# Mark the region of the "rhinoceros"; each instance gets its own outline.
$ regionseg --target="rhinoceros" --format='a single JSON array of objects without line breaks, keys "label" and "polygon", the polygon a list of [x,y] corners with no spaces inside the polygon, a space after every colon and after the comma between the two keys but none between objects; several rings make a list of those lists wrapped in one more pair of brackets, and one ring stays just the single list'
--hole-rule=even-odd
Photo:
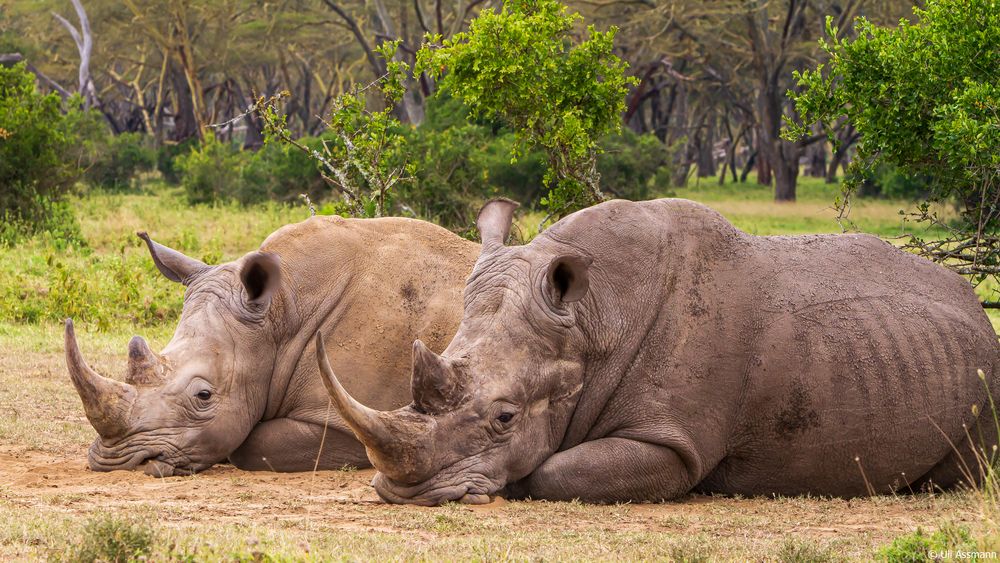
[{"label": "rhinoceros", "polygon": [[412,404],[390,412],[364,405],[342,385],[322,353],[317,355],[335,406],[364,445],[378,472],[372,484],[385,501],[431,505],[454,500],[480,504],[496,493],[552,500],[578,499],[591,502],[658,501],[696,492],[743,495],[804,494],[850,496],[893,491],[930,482],[946,488],[977,472],[971,446],[992,448],[998,434],[991,414],[977,427],[977,415],[988,409],[987,384],[997,389],[998,338],[968,282],[948,270],[868,235],[754,236],[742,232],[706,206],[677,198],[643,202],[611,201],[567,216],[525,246],[504,246],[515,204],[503,200],[487,204],[477,220],[484,245],[464,293],[464,315],[457,333],[441,356],[418,340],[413,346]]},{"label": "rhinoceros", "polygon": [[78,347],[71,320],[66,323],[65,348],[70,375],[83,403],[87,417],[99,435],[89,450],[89,466],[97,471],[142,467],[149,474],[164,476],[200,471],[228,458],[237,467],[252,470],[296,471],[369,465],[362,446],[331,407],[309,344],[318,329],[331,335],[329,352],[338,368],[351,375],[346,387],[373,404],[389,409],[410,402],[408,345],[416,338],[426,338],[432,348],[444,349],[461,320],[461,291],[476,259],[479,246],[433,224],[405,218],[356,220],[321,215],[277,230],[256,250],[231,263],[210,266],[157,243],[140,232],[161,274],[186,286],[182,313],[172,341],[157,355],[140,336],[128,344],[128,364],[124,382],[99,375],[87,365]]}]

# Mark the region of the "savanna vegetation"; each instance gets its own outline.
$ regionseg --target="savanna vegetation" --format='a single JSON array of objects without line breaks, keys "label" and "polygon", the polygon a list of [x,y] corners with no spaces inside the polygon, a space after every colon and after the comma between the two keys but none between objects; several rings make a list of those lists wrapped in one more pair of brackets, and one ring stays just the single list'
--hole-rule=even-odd
[{"label": "savanna vegetation", "polygon": [[[0,523],[0,557],[99,560],[526,559],[613,559],[834,561],[851,558],[920,561],[941,550],[996,551],[1000,542],[999,486],[990,460],[981,460],[989,478],[979,490],[860,499],[691,499],[658,506],[586,506],[575,503],[514,502],[475,509],[454,505],[431,509],[381,505],[366,484],[370,472],[328,472],[292,477],[242,473],[230,468],[154,482],[137,475],[78,476],[92,435],[62,362],[61,319],[75,318],[97,369],[112,373],[124,362],[126,337],[139,331],[161,350],[181,311],[182,289],[159,274],[134,232],[147,230],[159,241],[211,264],[231,260],[252,249],[276,228],[318,213],[369,217],[399,215],[428,219],[475,239],[474,214],[489,197],[505,196],[523,203],[515,235],[526,241],[559,216],[608,198],[684,197],[709,204],[746,232],[765,235],[866,231],[967,274],[984,303],[997,301],[1000,146],[996,77],[1000,75],[1000,7],[992,0],[943,0],[870,2],[859,0],[570,2],[569,8],[551,0],[416,2],[131,0],[0,0]],[[1000,328],[1000,311],[988,309],[994,327]]]}]

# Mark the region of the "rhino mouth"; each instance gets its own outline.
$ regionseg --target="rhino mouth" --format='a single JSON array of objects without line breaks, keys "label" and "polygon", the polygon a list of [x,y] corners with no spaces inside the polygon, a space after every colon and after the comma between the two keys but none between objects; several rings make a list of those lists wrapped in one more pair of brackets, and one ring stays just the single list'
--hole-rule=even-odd
[{"label": "rhino mouth", "polygon": [[412,486],[401,485],[395,482],[379,471],[373,479],[371,483],[382,500],[392,504],[413,504],[423,506],[436,506],[450,502],[459,502],[465,504],[486,504],[492,501],[491,495],[500,489],[486,478],[479,476],[463,476],[460,482],[453,482],[437,480]]},{"label": "rhino mouth", "polygon": [[179,475],[191,475],[208,468],[212,464],[202,464],[194,463],[183,454],[171,448],[153,448],[144,446],[120,444],[109,447],[99,437],[92,445],[88,452],[88,462],[92,471],[108,472],[119,470],[141,470],[148,475],[159,477],[167,477]]}]

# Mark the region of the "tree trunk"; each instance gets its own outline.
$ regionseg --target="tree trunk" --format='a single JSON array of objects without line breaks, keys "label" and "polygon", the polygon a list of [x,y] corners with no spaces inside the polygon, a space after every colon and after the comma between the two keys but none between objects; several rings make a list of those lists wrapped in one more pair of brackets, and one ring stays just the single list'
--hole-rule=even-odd
[{"label": "tree trunk", "polygon": [[173,84],[175,103],[173,108],[174,118],[174,126],[171,138],[177,143],[199,135],[199,123],[196,114],[188,81],[183,71],[171,64],[170,79]]},{"label": "tree trunk", "polygon": [[749,155],[738,180],[742,183],[746,183],[749,173],[753,168],[757,158],[758,152],[757,150],[753,150]]},{"label": "tree trunk", "polygon": [[833,151],[830,163],[825,176],[826,183],[836,183],[838,179],[837,174],[838,167],[842,167],[846,176],[849,159],[850,149],[858,139],[856,131],[850,123],[846,123],[837,134],[838,142]]},{"label": "tree trunk", "polygon": [[773,167],[774,178],[775,182],[775,201],[782,202],[794,202],[796,198],[796,191],[797,177],[799,172],[797,159],[789,159],[785,158],[780,160],[778,164]]},{"label": "tree trunk", "polygon": [[[813,143],[806,147],[805,152],[807,161],[805,173],[808,177],[825,178],[827,171],[827,143],[825,139]],[[823,134],[822,127],[817,125],[813,129],[814,134]]]},{"label": "tree trunk", "polygon": [[92,34],[89,19],[84,8],[79,0],[71,0],[80,23],[79,30],[63,17],[57,13],[53,13],[54,17],[64,26],[73,38],[81,58],[78,72],[79,82],[78,91],[84,99],[84,108],[99,107],[100,104],[90,72],[90,67],[93,44]]},{"label": "tree trunk", "polygon": [[698,130],[696,145],[697,149],[697,173],[699,178],[714,176],[716,172],[714,156],[714,120],[710,117],[702,119],[702,123]]},{"label": "tree trunk", "polygon": [[770,186],[772,183],[772,170],[769,162],[762,148],[759,146],[757,153],[757,183],[760,185]]}]

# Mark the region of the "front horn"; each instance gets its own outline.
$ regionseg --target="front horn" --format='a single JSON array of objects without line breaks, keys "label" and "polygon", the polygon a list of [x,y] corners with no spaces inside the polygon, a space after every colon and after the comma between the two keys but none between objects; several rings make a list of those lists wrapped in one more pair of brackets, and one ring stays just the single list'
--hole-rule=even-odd
[{"label": "front horn", "polygon": [[348,426],[365,446],[369,459],[377,469],[391,478],[400,482],[417,481],[429,476],[431,457],[421,453],[432,434],[433,418],[407,407],[387,412],[372,409],[355,400],[340,383],[330,365],[321,332],[317,332],[315,340],[317,359],[324,383],[335,407]]},{"label": "front horn", "polygon": [[83,357],[77,344],[72,320],[67,318],[65,326],[65,348],[67,364],[72,381],[81,398],[87,418],[101,437],[111,440],[127,435],[129,415],[135,399],[136,392],[133,386],[102,376],[88,366]]}]

